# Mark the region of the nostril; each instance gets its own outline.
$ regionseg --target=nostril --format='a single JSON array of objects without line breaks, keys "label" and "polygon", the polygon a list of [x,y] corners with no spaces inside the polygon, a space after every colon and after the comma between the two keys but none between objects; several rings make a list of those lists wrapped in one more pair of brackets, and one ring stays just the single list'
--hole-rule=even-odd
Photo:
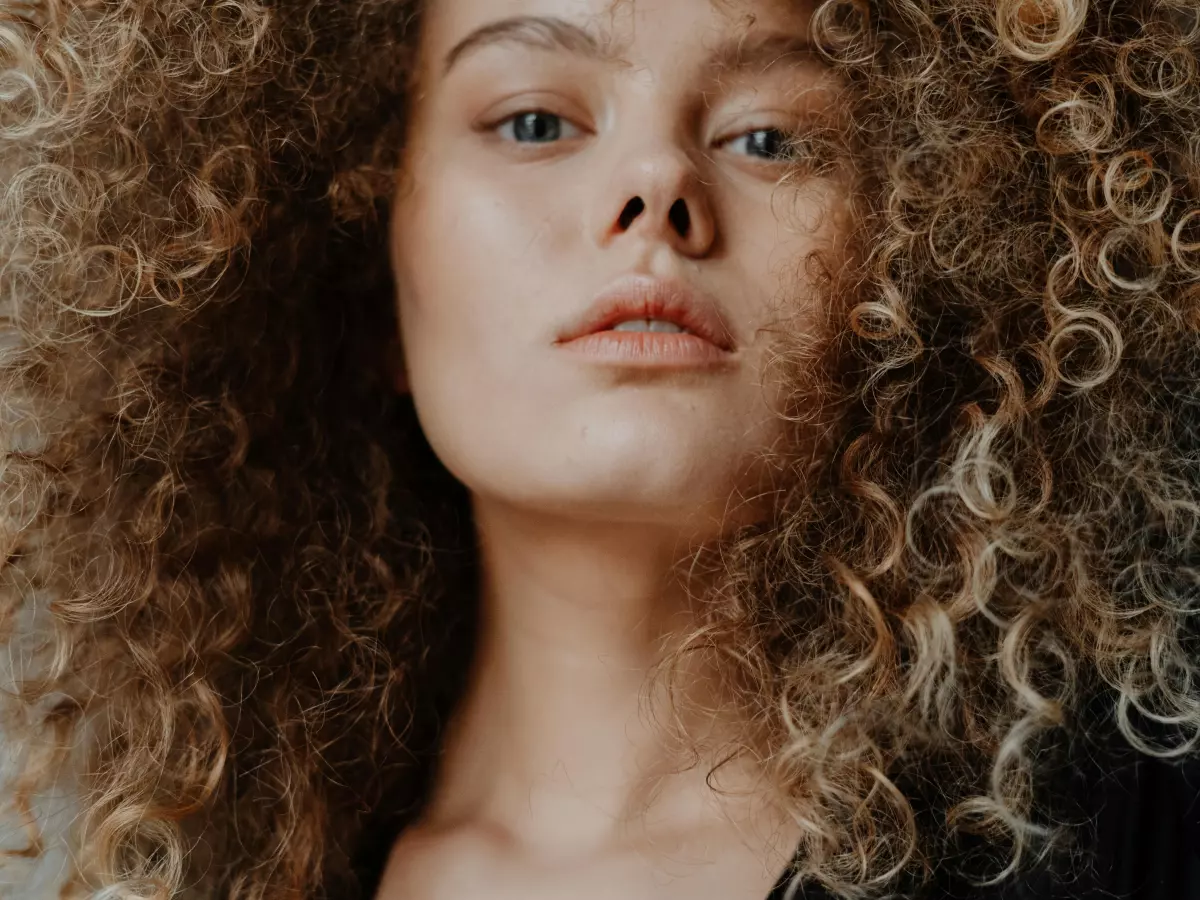
[{"label": "nostril", "polygon": [[622,230],[627,229],[634,219],[641,213],[644,208],[644,203],[640,197],[633,197],[626,205],[619,218],[619,224]]},{"label": "nostril", "polygon": [[682,237],[687,237],[690,227],[690,217],[686,202],[681,198],[674,203],[670,209],[668,217],[672,225]]}]

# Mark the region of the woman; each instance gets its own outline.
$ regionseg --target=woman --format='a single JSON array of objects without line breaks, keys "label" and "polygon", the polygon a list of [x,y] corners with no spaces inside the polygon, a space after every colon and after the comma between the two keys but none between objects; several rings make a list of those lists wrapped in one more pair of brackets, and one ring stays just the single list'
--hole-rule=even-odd
[{"label": "woman", "polygon": [[720,897],[978,894],[973,880],[1062,897],[1156,883],[1172,897],[1200,896],[1184,833],[1197,781],[1161,763],[1154,818],[1176,846],[1111,861],[1113,836],[1141,824],[1112,801],[1127,746],[1142,756],[1192,756],[1200,727],[1196,640],[1197,386],[1200,279],[1200,22],[1189,2],[665,0],[360,0],[352,3],[144,0],[38,5],[11,0],[4,29],[5,595],[12,675],[6,734],[13,759],[12,809],[29,826],[28,857],[51,844],[37,801],[70,772],[79,778],[69,834],[73,889],[94,897]]}]

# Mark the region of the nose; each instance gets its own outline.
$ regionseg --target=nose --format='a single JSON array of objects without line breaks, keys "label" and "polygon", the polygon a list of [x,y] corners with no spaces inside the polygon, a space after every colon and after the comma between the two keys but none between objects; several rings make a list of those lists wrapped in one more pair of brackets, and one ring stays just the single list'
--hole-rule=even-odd
[{"label": "nose", "polygon": [[710,253],[716,238],[716,225],[708,190],[691,158],[682,148],[664,144],[625,154],[598,205],[598,217],[593,230],[598,244],[602,246],[637,237],[644,241],[667,243],[683,256],[700,257]]}]

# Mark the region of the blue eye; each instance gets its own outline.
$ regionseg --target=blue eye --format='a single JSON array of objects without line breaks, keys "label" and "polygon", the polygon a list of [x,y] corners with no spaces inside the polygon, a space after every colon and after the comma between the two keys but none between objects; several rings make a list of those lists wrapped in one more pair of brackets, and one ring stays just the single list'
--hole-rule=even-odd
[{"label": "blue eye", "polygon": [[564,127],[568,132],[576,127],[562,117],[542,110],[532,110],[517,113],[501,121],[496,127],[501,130],[510,125],[512,137],[508,139],[518,143],[550,143],[570,134],[564,134]]},{"label": "blue eye", "polygon": [[[519,144],[549,144],[565,138],[576,137],[581,133],[580,129],[564,117],[547,111],[534,109],[516,112],[491,127],[507,140]],[[774,162],[785,162],[797,156],[796,142],[778,127],[751,130],[725,142],[726,146],[745,143],[744,155]]]},{"label": "blue eye", "polygon": [[727,145],[734,145],[745,140],[748,155],[774,161],[784,161],[795,155],[792,143],[784,132],[776,128],[751,130],[729,141]]}]

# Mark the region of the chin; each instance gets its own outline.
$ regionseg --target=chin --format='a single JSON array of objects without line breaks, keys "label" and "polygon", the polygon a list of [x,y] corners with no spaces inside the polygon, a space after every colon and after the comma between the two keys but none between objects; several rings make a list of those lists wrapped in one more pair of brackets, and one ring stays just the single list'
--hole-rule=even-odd
[{"label": "chin", "polygon": [[470,479],[466,484],[471,493],[531,513],[585,522],[651,526],[714,536],[727,525],[739,524],[756,517],[757,512],[738,502],[742,497],[754,494],[727,471],[676,471],[665,477],[651,466],[587,470],[583,465],[564,465],[561,458],[555,463],[515,472],[510,469]]}]

